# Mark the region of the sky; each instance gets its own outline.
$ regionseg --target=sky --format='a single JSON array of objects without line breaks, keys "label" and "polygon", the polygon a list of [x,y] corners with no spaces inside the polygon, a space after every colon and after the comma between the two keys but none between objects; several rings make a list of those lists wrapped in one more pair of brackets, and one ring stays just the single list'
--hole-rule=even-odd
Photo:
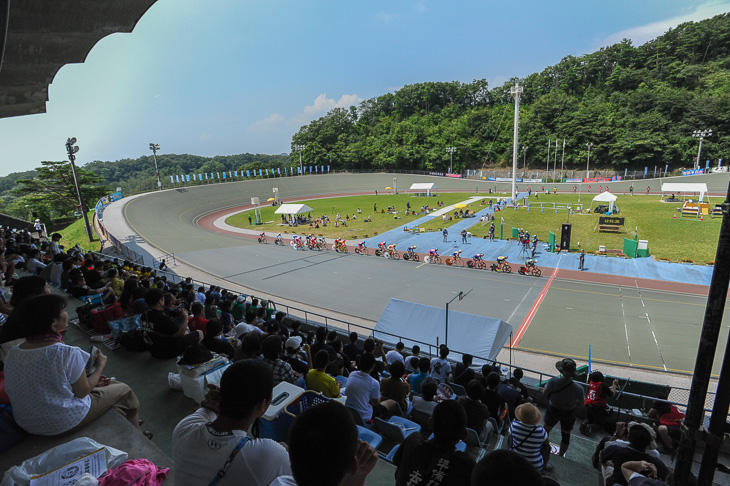
[{"label": "sky", "polygon": [[502,85],[506,80],[539,72],[569,55],[580,56],[628,38],[638,46],[685,21],[697,21],[730,11],[730,0],[572,0],[524,0],[520,2],[461,0],[457,2],[422,0],[268,0],[158,0],[143,16],[132,33],[108,35],[93,48],[84,63],[63,66],[50,86],[46,114],[0,119],[0,176],[37,167],[45,160],[65,160],[65,139],[77,137],[79,166],[95,160],[111,161],[151,154],[149,143],[160,144],[160,153],[185,153],[206,156],[246,153],[280,154],[290,152],[291,138],[301,127],[336,107],[346,107],[419,82],[488,80],[490,88]]}]

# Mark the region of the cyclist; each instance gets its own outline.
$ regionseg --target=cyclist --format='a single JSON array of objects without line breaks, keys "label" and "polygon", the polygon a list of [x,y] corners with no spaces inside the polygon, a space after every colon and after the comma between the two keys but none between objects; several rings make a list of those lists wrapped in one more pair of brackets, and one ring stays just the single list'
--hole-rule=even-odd
[{"label": "cyclist", "polygon": [[386,250],[386,242],[384,241],[379,243],[378,244],[378,248],[381,252]]},{"label": "cyclist", "polygon": [[261,232],[258,239],[259,242],[265,242],[266,240],[265,232]]},{"label": "cyclist", "polygon": [[438,252],[438,248],[434,248],[434,249],[429,250],[428,255],[429,253],[429,257],[437,257],[439,256]]},{"label": "cyclist", "polygon": [[283,243],[282,236],[281,238],[281,233],[277,233],[277,234],[275,237],[275,243],[279,245],[282,245]]},{"label": "cyclist", "polygon": [[298,249],[303,248],[303,243],[302,245],[301,237],[297,235],[294,235],[293,237],[293,241],[295,249]]},{"label": "cyclist", "polygon": [[390,244],[392,245],[388,245],[387,248],[388,253],[392,255],[394,252],[395,254],[397,244]]},{"label": "cyclist", "polygon": [[365,241],[363,240],[357,244],[357,250],[360,252],[365,252],[367,248]]},{"label": "cyclist", "polygon": [[475,262],[482,261],[483,257],[483,255],[482,253],[478,253],[473,256],[473,259]]},{"label": "cyclist", "polygon": [[415,253],[417,246],[415,245],[408,247],[407,252],[409,256],[410,257],[412,258]]},{"label": "cyclist", "polygon": [[326,243],[325,238],[321,236],[321,237],[318,238],[318,246],[322,249],[326,249]]},{"label": "cyclist", "polygon": [[460,249],[455,251],[452,254],[452,263],[455,264],[456,264],[461,261],[460,253],[461,255],[462,250]]}]

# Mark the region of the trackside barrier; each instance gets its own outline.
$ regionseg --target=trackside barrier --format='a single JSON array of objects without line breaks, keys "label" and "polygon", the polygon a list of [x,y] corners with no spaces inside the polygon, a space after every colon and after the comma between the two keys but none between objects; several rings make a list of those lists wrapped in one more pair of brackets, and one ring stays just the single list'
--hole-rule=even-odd
[{"label": "trackside barrier", "polygon": [[[361,336],[366,336],[381,340],[388,344],[393,345],[401,341],[418,344],[421,348],[423,353],[432,356],[437,356],[438,344],[430,343],[407,336],[373,330],[368,327],[346,321],[286,304],[282,304],[278,307],[272,302],[275,309],[284,311],[291,318],[300,320],[307,326],[324,326],[329,331],[331,327],[335,330],[343,330],[349,333],[355,331]],[[103,219],[98,219],[98,225],[105,237],[131,262],[144,265],[144,258],[140,255],[128,248],[104,228]],[[154,270],[155,275],[164,276],[167,282],[173,284],[188,283],[197,288],[201,286],[208,288],[213,285],[206,282],[184,277],[170,271]],[[666,400],[685,409],[688,402],[690,389],[673,387]],[[623,395],[632,399],[626,401],[630,404],[641,403],[641,411],[649,410],[656,397],[632,393],[624,391]],[[554,372],[545,372],[526,368],[522,368],[526,379],[533,380],[539,384],[554,376]],[[705,404],[705,421],[709,420],[715,397],[715,392],[708,392]],[[511,377],[513,369],[518,367],[513,364],[495,361],[502,369],[507,371]],[[493,362],[487,358],[474,356],[476,362]],[[550,231],[550,242],[554,244],[555,235]],[[101,258],[110,259],[109,255],[98,254]],[[451,350],[455,354],[465,354],[458,350]],[[262,297],[258,300],[271,300],[266,297]],[[580,383],[584,387],[589,386],[584,383]],[[512,349],[510,347],[510,361]],[[250,295],[253,299],[258,297]],[[174,259],[174,255],[169,255]]]}]

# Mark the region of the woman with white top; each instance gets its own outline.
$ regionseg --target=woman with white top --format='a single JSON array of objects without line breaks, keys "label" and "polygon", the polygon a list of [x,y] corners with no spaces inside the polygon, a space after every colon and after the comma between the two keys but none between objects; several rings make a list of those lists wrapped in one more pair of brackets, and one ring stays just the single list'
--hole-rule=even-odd
[{"label": "woman with white top", "polygon": [[82,426],[98,418],[111,408],[115,408],[139,429],[139,401],[129,386],[101,376],[108,359],[97,350],[93,356],[77,347],[62,343],[62,333],[68,325],[67,302],[62,296],[52,294],[37,296],[25,301],[17,310],[22,321],[26,339],[23,343],[11,349],[5,360],[5,388],[11,402],[16,423],[30,433],[40,435],[57,435]]}]

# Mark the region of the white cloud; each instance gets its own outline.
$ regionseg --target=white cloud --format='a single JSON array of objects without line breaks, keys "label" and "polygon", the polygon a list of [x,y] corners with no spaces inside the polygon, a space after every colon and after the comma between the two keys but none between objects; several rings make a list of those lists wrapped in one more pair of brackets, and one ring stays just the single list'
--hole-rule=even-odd
[{"label": "white cloud", "polygon": [[391,22],[396,16],[396,14],[390,14],[383,11],[379,11],[375,16],[376,19],[382,22],[387,23]]},{"label": "white cloud", "polygon": [[314,101],[312,105],[305,106],[301,113],[294,116],[293,119],[299,120],[304,119],[310,120],[315,117],[323,115],[335,108],[347,108],[358,103],[364,100],[356,94],[344,94],[337,100],[327,97],[326,93],[321,93]]},{"label": "white cloud", "polygon": [[685,13],[671,18],[624,30],[610,35],[603,40],[600,44],[605,46],[614,44],[619,42],[625,38],[632,40],[634,45],[637,46],[642,44],[661,35],[671,28],[673,28],[682,23],[690,21],[699,21],[720,14],[727,13],[730,9],[730,3],[726,0],[713,0],[700,5]]},{"label": "white cloud", "polygon": [[256,122],[255,125],[258,126],[269,126],[277,124],[283,120],[285,120],[283,116],[277,113],[274,113],[269,116],[263,119]]}]

